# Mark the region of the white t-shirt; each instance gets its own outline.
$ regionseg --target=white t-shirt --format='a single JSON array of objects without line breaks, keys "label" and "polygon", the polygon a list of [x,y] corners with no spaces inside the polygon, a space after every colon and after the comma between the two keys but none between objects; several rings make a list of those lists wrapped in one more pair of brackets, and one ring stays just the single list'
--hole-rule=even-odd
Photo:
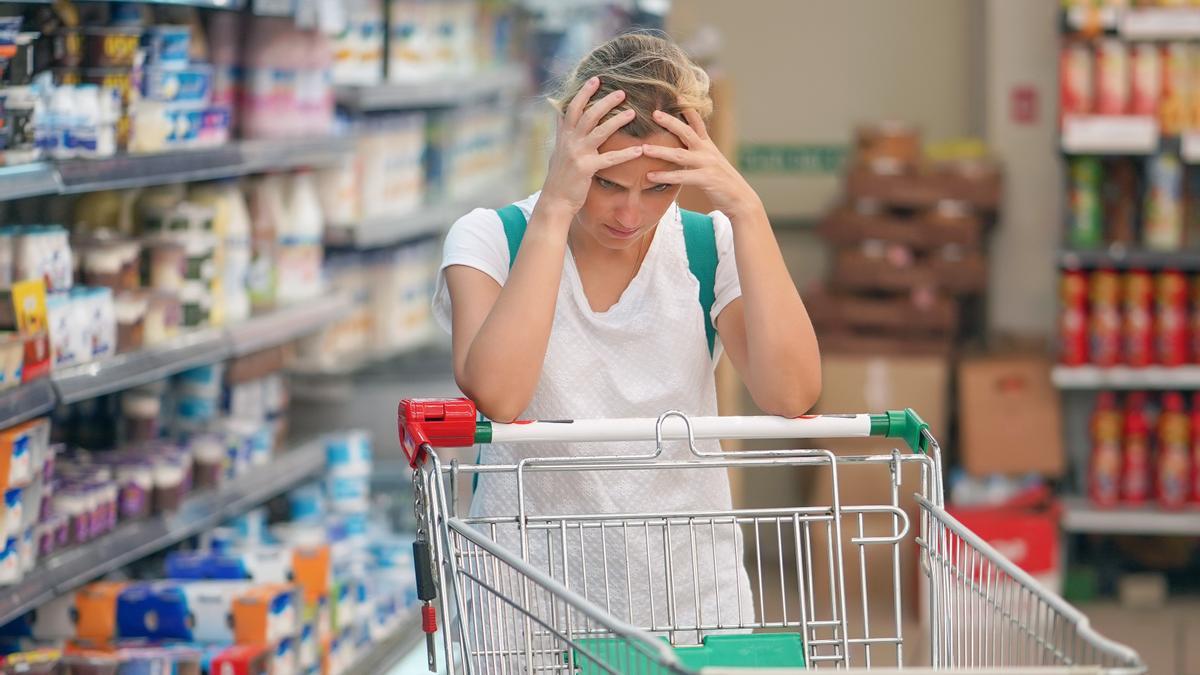
[{"label": "white t-shirt", "polygon": [[[731,523],[694,528],[657,525],[631,530],[627,543],[611,530],[603,540],[594,528],[567,528],[568,545],[538,529],[581,514],[694,513],[728,512],[732,508],[726,468],[619,469],[525,472],[523,497],[531,529],[524,557],[625,621],[651,630],[667,628],[667,594],[674,596],[676,627],[698,621],[702,626],[730,626],[754,620],[747,577],[741,562],[741,537]],[[709,355],[698,281],[689,269],[679,209],[673,204],[661,219],[642,265],[615,305],[598,313],[587,302],[571,252],[566,252],[550,339],[539,383],[523,418],[544,420],[590,418],[655,417],[671,409],[693,416],[717,415],[713,356]],[[448,234],[434,297],[434,314],[445,329],[451,326],[451,308],[443,269],[462,264],[483,271],[503,286],[509,272],[509,255],[502,223],[496,211],[476,209],[456,222]],[[603,443],[492,445],[482,447],[482,463],[514,465],[520,458],[647,454],[654,449],[653,443],[621,445]],[[731,223],[722,213],[712,212],[718,252],[712,320],[740,294]],[[482,474],[471,507],[471,516],[516,516],[518,491],[514,473]],[[514,526],[488,532],[503,544],[520,552],[522,541]],[[687,460],[693,458],[685,442],[667,442],[661,460]],[[528,219],[537,198],[537,194],[517,203]],[[700,451],[719,452],[718,441],[697,441]],[[672,574],[667,575],[664,539],[670,540]],[[709,552],[693,567],[694,546]],[[701,600],[697,618],[695,585]]]}]

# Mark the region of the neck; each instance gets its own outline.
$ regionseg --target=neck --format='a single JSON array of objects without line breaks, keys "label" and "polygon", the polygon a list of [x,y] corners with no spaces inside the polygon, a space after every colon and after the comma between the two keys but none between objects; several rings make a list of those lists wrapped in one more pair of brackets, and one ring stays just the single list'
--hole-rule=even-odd
[{"label": "neck", "polygon": [[568,238],[568,244],[577,264],[580,259],[602,261],[607,264],[620,265],[625,262],[631,265],[642,258],[644,252],[648,247],[648,242],[654,231],[653,229],[644,234],[629,247],[622,249],[612,249],[604,246],[583,231],[576,220],[571,227]]}]

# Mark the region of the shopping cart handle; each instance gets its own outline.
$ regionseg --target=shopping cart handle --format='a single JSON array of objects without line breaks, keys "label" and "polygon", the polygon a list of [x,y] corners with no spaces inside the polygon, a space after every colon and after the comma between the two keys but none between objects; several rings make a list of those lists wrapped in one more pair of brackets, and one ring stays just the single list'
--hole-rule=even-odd
[{"label": "shopping cart handle", "polygon": [[398,414],[400,444],[413,469],[424,462],[424,447],[466,447],[478,443],[651,441],[659,434],[665,439],[754,439],[879,437],[903,440],[912,452],[927,453],[930,445],[929,426],[912,409],[896,410],[875,414],[805,416],[793,419],[770,416],[684,417],[676,413],[656,418],[595,419],[540,421],[521,421],[503,424],[478,419],[476,407],[469,399],[413,399],[401,401]]},{"label": "shopping cart handle", "polygon": [[398,408],[398,428],[400,445],[412,468],[417,468],[425,459],[424,447],[467,447],[475,444],[477,429],[477,412],[475,404],[467,398],[449,399],[406,399],[401,401]]}]

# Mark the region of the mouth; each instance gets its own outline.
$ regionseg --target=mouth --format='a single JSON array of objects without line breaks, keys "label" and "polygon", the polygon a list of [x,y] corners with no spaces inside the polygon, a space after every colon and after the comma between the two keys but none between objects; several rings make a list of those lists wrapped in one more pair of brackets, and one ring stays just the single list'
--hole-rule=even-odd
[{"label": "mouth", "polygon": [[604,225],[610,236],[619,239],[630,239],[636,236],[640,231],[638,228],[627,230],[616,228],[608,225]]}]

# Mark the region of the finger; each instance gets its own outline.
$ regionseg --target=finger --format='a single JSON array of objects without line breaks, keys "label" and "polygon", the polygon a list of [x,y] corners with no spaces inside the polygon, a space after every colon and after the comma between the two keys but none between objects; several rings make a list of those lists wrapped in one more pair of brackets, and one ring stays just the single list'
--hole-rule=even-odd
[{"label": "finger", "polygon": [[662,111],[659,110],[654,112],[654,118],[657,123],[664,128],[677,136],[689,148],[699,145],[700,139],[692,128],[681,120]]},{"label": "finger", "polygon": [[596,147],[603,143],[618,130],[633,121],[636,115],[635,111],[631,110],[624,110],[605,121],[594,129],[588,134],[587,139],[592,146]]},{"label": "finger", "polygon": [[644,144],[644,155],[648,157],[665,160],[685,167],[696,166],[700,163],[700,159],[695,151],[679,148],[675,148],[653,144]]},{"label": "finger", "polygon": [[636,145],[620,150],[612,151],[598,155],[598,162],[597,171],[602,169],[611,167],[634,159],[642,155],[643,151],[641,145]]},{"label": "finger", "polygon": [[685,108],[683,112],[684,117],[688,124],[700,139],[707,140],[709,138],[705,124],[698,112],[690,108]]},{"label": "finger", "polygon": [[625,100],[625,91],[616,90],[591,104],[582,115],[576,127],[585,132],[589,132],[598,124],[600,120],[617,106]]},{"label": "finger", "polygon": [[568,128],[575,128],[583,111],[591,97],[597,90],[600,84],[598,76],[588,79],[580,89],[570,103],[565,113],[566,124]]},{"label": "finger", "polygon": [[688,185],[698,185],[703,183],[705,179],[705,173],[699,169],[693,169],[689,170],[661,171],[648,172],[646,175],[647,180],[659,184]]}]

